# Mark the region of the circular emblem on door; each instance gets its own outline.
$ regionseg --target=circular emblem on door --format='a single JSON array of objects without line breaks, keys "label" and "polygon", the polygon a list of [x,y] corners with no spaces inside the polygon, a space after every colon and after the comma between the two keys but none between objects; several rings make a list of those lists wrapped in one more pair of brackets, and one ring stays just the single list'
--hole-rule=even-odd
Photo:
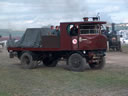
[{"label": "circular emblem on door", "polygon": [[72,42],[73,44],[77,44],[78,40],[77,42],[77,39],[73,39]]}]

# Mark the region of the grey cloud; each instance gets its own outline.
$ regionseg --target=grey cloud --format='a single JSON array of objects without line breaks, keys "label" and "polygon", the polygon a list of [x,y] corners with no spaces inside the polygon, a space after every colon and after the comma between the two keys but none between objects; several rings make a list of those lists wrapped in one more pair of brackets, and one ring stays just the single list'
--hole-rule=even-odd
[{"label": "grey cloud", "polygon": [[[97,1],[98,0],[93,0],[93,2],[91,0],[2,0],[2,1],[0,0],[0,13],[3,15],[0,15],[0,20],[3,22],[0,22],[1,28],[4,26],[8,26],[7,20],[10,24],[10,25],[14,27],[15,28],[20,28],[35,27],[39,27],[44,25],[55,24],[59,24],[59,22],[69,21],[80,20],[85,16],[96,16],[96,14],[100,11],[102,20],[112,21],[110,12],[103,11],[101,10],[106,7],[103,3],[104,3],[103,1],[100,3],[101,0]],[[121,0],[116,0],[120,2],[111,1],[113,2],[111,3],[106,0],[104,0],[106,5],[113,6],[113,4],[119,6],[121,2]],[[124,0],[124,1],[128,3],[127,0]],[[88,2],[92,2],[92,3],[90,3]],[[99,9],[98,11],[96,10]],[[115,11],[114,12],[118,12],[116,11]],[[108,0],[110,1],[112,0]],[[107,8],[106,9],[107,11]]]},{"label": "grey cloud", "polygon": [[[42,26],[40,25],[55,23],[56,25],[56,22],[69,20],[73,20],[78,18],[82,18],[86,13],[87,15],[87,7],[86,0],[62,0],[64,1],[58,0],[49,0],[45,1],[41,0],[9,0],[5,0],[5,2],[1,2],[0,3],[3,3],[5,5],[7,4],[8,6],[4,6],[1,12],[3,15],[5,20],[9,20],[7,21],[14,26],[21,28],[21,26],[26,27],[24,26],[28,27],[28,25],[24,24],[20,24],[20,22],[25,20],[27,21],[22,23],[25,23],[30,20],[34,22],[28,23],[31,25],[37,25],[35,24]],[[81,3],[82,2],[84,3]]]}]

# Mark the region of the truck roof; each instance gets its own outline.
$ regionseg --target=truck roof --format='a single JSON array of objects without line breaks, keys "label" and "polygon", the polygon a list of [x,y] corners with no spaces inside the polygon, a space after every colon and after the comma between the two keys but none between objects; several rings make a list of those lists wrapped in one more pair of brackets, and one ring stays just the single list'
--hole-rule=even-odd
[{"label": "truck roof", "polygon": [[106,22],[104,21],[88,21],[84,22],[85,21],[81,22],[62,22],[59,24],[106,24]]}]

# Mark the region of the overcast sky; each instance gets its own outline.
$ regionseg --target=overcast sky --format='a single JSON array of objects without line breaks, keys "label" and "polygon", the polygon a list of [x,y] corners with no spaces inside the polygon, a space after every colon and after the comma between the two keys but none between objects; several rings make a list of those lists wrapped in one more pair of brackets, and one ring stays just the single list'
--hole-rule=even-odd
[{"label": "overcast sky", "polygon": [[102,20],[109,22],[121,23],[125,23],[128,22],[128,0],[0,0],[0,29],[5,29],[5,28],[21,30],[26,28],[29,27],[39,27],[48,25],[52,24],[52,25],[56,24],[55,25],[59,24],[59,22],[70,21],[76,21],[74,20],[80,21],[85,16],[96,16],[99,11],[101,17],[101,21]]}]

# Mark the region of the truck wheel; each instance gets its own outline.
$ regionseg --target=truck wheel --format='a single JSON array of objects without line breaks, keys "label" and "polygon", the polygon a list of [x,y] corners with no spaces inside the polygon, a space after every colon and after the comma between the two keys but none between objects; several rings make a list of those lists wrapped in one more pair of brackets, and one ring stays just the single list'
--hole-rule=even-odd
[{"label": "truck wheel", "polygon": [[43,64],[48,67],[56,67],[57,63],[57,60],[49,60],[48,58],[43,60]]},{"label": "truck wheel", "polygon": [[101,57],[100,61],[98,62],[100,63],[90,63],[89,65],[91,69],[102,69],[104,67],[105,63],[105,57]]},{"label": "truck wheel", "polygon": [[23,55],[21,57],[21,64],[22,68],[28,69],[32,69],[36,67],[36,63],[37,62],[33,61],[33,58],[31,54],[29,53],[23,53]]},{"label": "truck wheel", "polygon": [[86,59],[82,57],[79,53],[75,53],[73,54],[69,57],[67,62],[68,64],[69,69],[73,71],[81,72],[85,70],[86,66],[85,67],[86,63]]}]

